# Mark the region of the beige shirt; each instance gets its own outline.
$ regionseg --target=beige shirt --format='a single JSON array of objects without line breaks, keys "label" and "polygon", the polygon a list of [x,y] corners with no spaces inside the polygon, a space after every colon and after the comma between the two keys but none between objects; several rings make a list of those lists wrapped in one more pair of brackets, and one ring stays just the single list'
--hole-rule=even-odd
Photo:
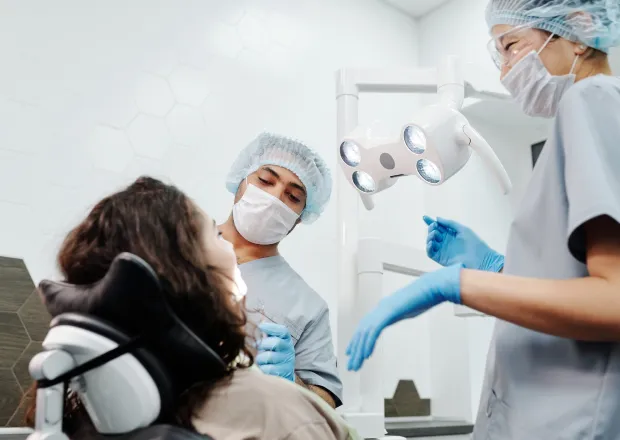
[{"label": "beige shirt", "polygon": [[360,438],[344,421],[337,413],[316,395],[284,379],[268,376],[256,369],[237,370],[230,381],[216,387],[212,392],[203,406],[196,414],[193,423],[198,432],[212,436],[216,440],[352,440]]}]

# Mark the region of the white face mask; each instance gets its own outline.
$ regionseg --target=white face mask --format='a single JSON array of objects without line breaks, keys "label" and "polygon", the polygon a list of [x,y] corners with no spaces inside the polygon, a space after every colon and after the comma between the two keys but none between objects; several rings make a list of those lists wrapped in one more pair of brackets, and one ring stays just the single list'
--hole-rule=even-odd
[{"label": "white face mask", "polygon": [[568,75],[556,76],[551,75],[544,65],[539,55],[554,35],[552,35],[538,52],[533,51],[515,64],[506,76],[502,79],[502,83],[520,106],[523,112],[528,115],[534,117],[552,118],[556,115],[559,103],[566,90],[575,83],[576,76],[573,72],[579,56],[577,56]]},{"label": "white face mask", "polygon": [[233,218],[236,229],[246,240],[254,244],[267,245],[278,243],[287,236],[299,218],[297,214],[279,199],[249,183],[243,196],[233,207]]}]

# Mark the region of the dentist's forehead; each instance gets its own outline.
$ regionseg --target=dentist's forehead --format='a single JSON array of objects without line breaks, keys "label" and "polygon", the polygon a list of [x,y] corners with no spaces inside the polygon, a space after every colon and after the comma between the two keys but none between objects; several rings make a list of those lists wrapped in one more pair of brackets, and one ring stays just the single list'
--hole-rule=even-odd
[{"label": "dentist's forehead", "polygon": [[501,37],[515,30],[516,28],[515,26],[503,24],[499,24],[501,25],[497,25],[493,26],[490,33],[491,33],[492,38],[496,39]]}]

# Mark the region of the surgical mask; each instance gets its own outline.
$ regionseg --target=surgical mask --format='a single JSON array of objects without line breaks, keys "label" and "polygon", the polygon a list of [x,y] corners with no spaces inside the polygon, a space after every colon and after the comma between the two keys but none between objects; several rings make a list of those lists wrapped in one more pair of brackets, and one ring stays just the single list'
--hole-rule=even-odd
[{"label": "surgical mask", "polygon": [[291,209],[279,199],[251,184],[247,184],[244,196],[233,206],[233,218],[236,229],[246,240],[254,244],[267,245],[278,243],[287,236],[299,219],[299,215]]},{"label": "surgical mask", "polygon": [[533,51],[517,62],[503,79],[502,83],[520,106],[523,112],[528,115],[534,117],[552,118],[556,115],[560,100],[567,89],[575,83],[576,76],[573,72],[575,68],[578,56],[574,60],[571,70],[568,75],[557,76],[551,75],[541,60],[539,55],[551,40],[553,34],[539,51]]}]

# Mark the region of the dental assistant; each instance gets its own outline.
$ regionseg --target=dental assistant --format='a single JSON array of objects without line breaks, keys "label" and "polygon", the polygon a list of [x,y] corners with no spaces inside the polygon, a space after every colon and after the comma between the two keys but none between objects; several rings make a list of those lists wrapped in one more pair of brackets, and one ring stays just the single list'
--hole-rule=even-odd
[{"label": "dental assistant", "polygon": [[348,348],[350,370],[357,370],[370,355],[382,330],[393,323],[415,316],[445,301],[461,304],[498,318],[487,360],[486,375],[473,437],[478,440],[620,439],[620,79],[612,76],[607,53],[620,42],[620,2],[615,0],[492,0],[487,7],[487,21],[492,36],[490,47],[504,85],[528,116],[554,118],[553,126],[512,225],[505,257],[492,250],[472,230],[451,220],[424,218],[429,227],[427,254],[446,267],[422,277],[384,300],[363,318]]},{"label": "dental assistant", "polygon": [[246,306],[252,319],[266,337],[259,341],[256,362],[264,373],[285,378],[313,391],[333,407],[341,405],[342,385],[338,375],[327,304],[279,254],[278,245],[299,223],[310,224],[320,216],[330,199],[332,184],[330,172],[323,160],[306,145],[280,135],[262,133],[243,150],[233,164],[227,178],[227,189],[236,196],[230,217],[220,228],[224,238],[233,244],[242,278],[247,286]]}]

